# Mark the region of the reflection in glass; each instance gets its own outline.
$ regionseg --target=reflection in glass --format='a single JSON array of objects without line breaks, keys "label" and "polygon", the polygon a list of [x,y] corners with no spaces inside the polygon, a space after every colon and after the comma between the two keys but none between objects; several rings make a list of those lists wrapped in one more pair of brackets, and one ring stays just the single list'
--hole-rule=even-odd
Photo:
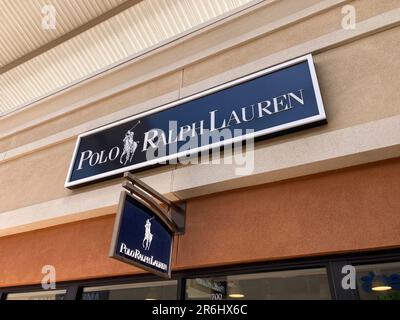
[{"label": "reflection in glass", "polygon": [[177,296],[177,281],[173,280],[169,281],[164,281],[141,283],[126,284],[97,287],[89,287],[83,289],[82,300],[175,300]]},{"label": "reflection in glass", "polygon": [[390,263],[367,265],[362,265],[356,266],[357,282],[357,286],[360,298],[363,300],[400,300],[400,262],[396,262],[394,263]]},{"label": "reflection in glass", "polygon": [[30,292],[20,293],[11,293],[7,295],[7,300],[63,300],[65,296],[66,290],[49,290],[47,291]]},{"label": "reflection in glass", "polygon": [[302,299],[331,299],[326,270],[322,268],[320,269],[311,269],[284,271],[238,275],[227,276],[211,278],[203,278],[187,279],[186,296],[189,299],[203,299],[218,300],[249,299],[264,300],[289,299],[293,300]]}]

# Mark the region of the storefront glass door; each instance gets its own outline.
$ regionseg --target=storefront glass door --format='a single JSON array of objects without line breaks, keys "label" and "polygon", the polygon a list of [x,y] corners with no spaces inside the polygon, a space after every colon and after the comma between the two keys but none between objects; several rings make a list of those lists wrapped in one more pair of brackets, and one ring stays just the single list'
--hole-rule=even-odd
[{"label": "storefront glass door", "polygon": [[326,270],[323,268],[318,269],[309,269],[247,274],[208,278],[201,278],[187,279],[186,286],[186,299],[193,299],[227,300],[237,299],[274,300],[277,299],[300,299],[304,300],[315,299],[331,299],[328,279]]}]

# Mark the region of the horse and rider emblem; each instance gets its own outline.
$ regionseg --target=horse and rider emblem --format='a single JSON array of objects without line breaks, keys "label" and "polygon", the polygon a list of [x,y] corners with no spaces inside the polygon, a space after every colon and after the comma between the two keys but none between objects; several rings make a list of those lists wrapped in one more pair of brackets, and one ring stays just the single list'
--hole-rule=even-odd
[{"label": "horse and rider emblem", "polygon": [[152,243],[153,235],[151,232],[151,223],[150,221],[155,218],[153,217],[151,218],[146,220],[145,226],[145,233],[144,238],[142,244],[143,247],[146,251],[150,249],[151,243]]},{"label": "horse and rider emblem", "polygon": [[121,154],[120,161],[121,164],[126,165],[127,163],[132,161],[133,157],[134,154],[138,146],[139,142],[134,140],[134,133],[133,129],[139,124],[141,124],[139,120],[135,125],[126,132],[123,141],[123,153]]}]

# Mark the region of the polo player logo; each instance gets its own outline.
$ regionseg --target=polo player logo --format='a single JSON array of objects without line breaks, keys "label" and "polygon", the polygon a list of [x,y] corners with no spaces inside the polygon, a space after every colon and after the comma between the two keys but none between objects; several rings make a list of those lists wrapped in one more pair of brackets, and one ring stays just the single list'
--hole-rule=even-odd
[{"label": "polo player logo", "polygon": [[145,226],[145,233],[144,238],[142,244],[143,247],[146,251],[150,249],[151,243],[152,243],[153,235],[151,232],[151,223],[150,221],[155,218],[147,219],[144,228]]},{"label": "polo player logo", "polygon": [[[125,133],[125,136],[123,140],[123,153],[121,154],[120,161],[121,164],[126,165],[128,161],[131,162],[133,158],[133,156],[137,148],[139,141],[134,141],[134,132],[132,131],[140,122],[139,120],[134,126]],[[125,156],[125,160],[123,160],[124,158]]]}]

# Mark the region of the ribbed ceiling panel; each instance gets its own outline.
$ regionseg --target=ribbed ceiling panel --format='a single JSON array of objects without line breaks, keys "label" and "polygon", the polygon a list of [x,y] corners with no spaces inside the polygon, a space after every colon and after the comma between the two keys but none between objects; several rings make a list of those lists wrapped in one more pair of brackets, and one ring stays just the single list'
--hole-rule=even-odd
[{"label": "ribbed ceiling panel", "polygon": [[[5,65],[54,40],[86,23],[126,1],[127,0],[21,0],[0,0],[0,67]],[[54,6],[56,13],[56,29],[44,30],[42,27],[42,21],[43,15],[41,11],[44,6],[49,4]]]},{"label": "ribbed ceiling panel", "polygon": [[[159,43],[250,2],[252,0],[145,0],[86,31],[20,65],[0,75],[0,112],[4,114],[16,109],[73,83],[98,71]],[[1,45],[0,52],[0,63],[6,63],[12,59],[44,44],[52,39],[86,22],[123,1],[119,0],[28,0],[0,0],[0,42],[9,43],[11,37],[15,39],[16,44],[9,47]],[[57,30],[49,34],[35,31],[42,25],[32,23],[36,14],[32,11],[49,2],[55,5],[60,16],[65,16],[65,20],[57,20]],[[20,6],[23,16],[13,13],[18,21],[27,21],[16,35],[12,33],[2,18],[10,14],[10,2],[15,2],[14,6]],[[29,6],[24,5],[29,2]]]}]

